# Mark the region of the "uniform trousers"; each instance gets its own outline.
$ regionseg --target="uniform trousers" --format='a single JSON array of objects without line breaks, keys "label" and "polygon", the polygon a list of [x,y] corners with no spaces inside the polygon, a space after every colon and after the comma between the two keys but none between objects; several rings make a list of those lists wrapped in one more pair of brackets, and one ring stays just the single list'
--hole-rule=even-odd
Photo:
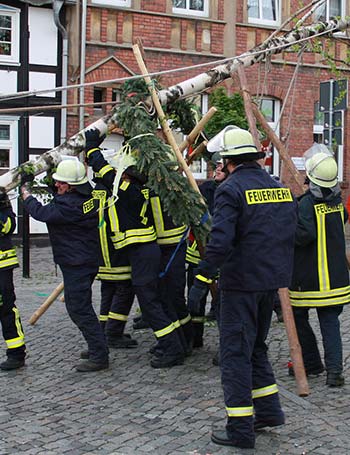
[{"label": "uniform trousers", "polygon": [[[120,280],[122,281],[102,282],[105,286],[108,282],[108,287],[112,292],[108,314],[107,324],[105,330],[107,337],[117,337],[123,335],[130,311],[133,304],[135,294],[132,285],[131,280]],[[102,292],[101,308],[103,301],[103,294]]]},{"label": "uniform trousers", "polygon": [[[340,330],[339,316],[343,309],[343,305],[333,305],[335,306],[318,307],[316,309],[320,326],[324,350],[324,359],[327,372],[336,373],[341,373],[343,370],[342,345]],[[309,312],[310,308],[305,307],[301,308],[293,307],[293,312],[295,320],[297,332],[302,351],[303,359],[306,372],[311,372],[318,369],[323,366],[315,335],[309,321]]]},{"label": "uniform trousers", "polygon": [[7,349],[6,353],[8,357],[12,357],[20,360],[24,359],[26,354],[24,340],[24,333],[20,318],[19,312],[15,304],[16,297],[15,294],[13,280],[13,269],[0,269],[0,320],[4,339],[7,345]]},{"label": "uniform trousers", "polygon": [[71,319],[80,330],[88,345],[89,356],[89,360],[98,363],[104,363],[108,361],[108,349],[105,336],[92,305],[92,292],[91,287],[99,267],[92,265],[79,265],[75,266],[59,265],[63,275],[65,304],[69,315]]},{"label": "uniform trousers", "polygon": [[174,355],[183,353],[183,349],[181,343],[170,318],[165,313],[161,303],[158,284],[160,268],[161,254],[159,246],[155,241],[150,243],[140,243],[130,245],[124,248],[131,266],[132,274],[132,284],[142,312],[143,318],[148,322],[156,337],[160,348],[167,354]]},{"label": "uniform trousers", "polygon": [[283,416],[274,375],[267,354],[268,349],[265,341],[269,330],[273,308],[273,291],[259,292],[225,291],[223,289],[220,293],[220,357],[221,377],[225,402],[228,418],[226,428],[228,436],[235,440],[254,441],[253,416],[255,411],[256,418],[263,419]]},{"label": "uniform trousers", "polygon": [[164,276],[159,279],[160,296],[164,310],[171,320],[173,322],[179,321],[186,343],[191,344],[193,335],[192,330],[192,325],[185,299],[186,275],[185,261],[187,244],[184,241],[177,250],[175,255],[173,255],[178,245],[168,246],[160,246],[161,250],[161,269],[163,273],[172,257],[170,265]]}]

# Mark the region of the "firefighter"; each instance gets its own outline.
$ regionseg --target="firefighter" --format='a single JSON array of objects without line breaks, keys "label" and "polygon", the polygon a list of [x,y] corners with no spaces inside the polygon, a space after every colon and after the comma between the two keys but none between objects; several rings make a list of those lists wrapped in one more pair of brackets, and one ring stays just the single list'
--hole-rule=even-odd
[{"label": "firefighter", "polygon": [[151,326],[161,350],[154,353],[150,362],[151,366],[155,368],[164,368],[182,364],[184,360],[184,352],[176,331],[175,326],[163,310],[158,293],[158,277],[160,269],[161,252],[159,246],[156,242],[156,235],[149,202],[149,189],[145,188],[146,177],[138,173],[134,165],[135,161],[130,153],[117,153],[114,160],[115,168],[105,160],[100,150],[99,146],[103,140],[97,129],[86,130],[86,156],[89,164],[95,172],[99,172],[106,186],[112,190],[116,201],[110,208],[111,229],[113,233],[111,238],[115,249],[124,251],[131,266],[132,284],[144,317]]},{"label": "firefighter", "polygon": [[[111,239],[112,235],[109,214],[109,209],[114,203],[114,199],[109,189],[103,184],[103,180],[99,174],[95,173],[94,179],[95,187],[92,193],[94,198],[99,199],[99,270],[96,278],[101,281],[101,288],[100,323],[106,334],[108,346],[111,348],[135,348],[139,344],[129,334],[125,334],[124,331],[134,299],[134,293],[131,281],[131,268],[126,255],[122,250],[115,250]],[[86,356],[85,352],[82,356]]]},{"label": "firefighter", "polygon": [[265,154],[257,150],[251,135],[248,131],[229,125],[208,143],[209,150],[220,152],[229,175],[216,191],[212,230],[204,258],[199,264],[193,286],[190,291],[189,304],[195,304],[204,294],[220,268],[219,282],[220,294],[220,357],[221,377],[227,414],[227,422],[224,430],[214,429],[211,438],[214,443],[245,448],[253,448],[255,444],[255,430],[270,426],[278,426],[284,424],[284,415],[279,401],[278,390],[273,372],[267,356],[266,338],[269,330],[273,308],[273,296],[276,289],[290,285],[292,270],[294,235],[296,223],[296,203],[289,189],[280,187],[257,162]]},{"label": "firefighter", "polygon": [[98,220],[96,202],[92,196],[92,188],[86,175],[85,167],[77,158],[61,161],[58,165],[53,177],[57,191],[50,203],[44,206],[32,196],[27,186],[23,185],[21,190],[25,208],[33,218],[46,223],[47,225],[55,262],[61,268],[64,284],[64,294],[67,311],[74,324],[79,328],[88,345],[89,358],[76,366],[76,370],[80,372],[86,372],[102,370],[109,367],[108,349],[103,331],[93,308],[91,287],[98,269]]},{"label": "firefighter", "polygon": [[315,144],[305,154],[305,163],[306,173],[309,180],[309,189],[299,200],[299,215],[296,236],[293,277],[290,289],[290,296],[298,335],[301,346],[306,373],[318,375],[324,371],[324,367],[317,344],[317,340],[309,323],[309,309],[315,308],[318,316],[324,349],[324,358],[327,375],[326,384],[331,387],[338,387],[344,385],[341,333],[340,335],[339,317],[345,304],[350,303],[350,294],[349,277],[345,249],[344,225],[347,221],[348,215],[342,203],[341,192],[337,177],[338,171],[336,162],[331,152],[322,144]]},{"label": "firefighter", "polygon": [[175,224],[170,216],[163,208],[159,196],[152,195],[150,199],[157,239],[161,252],[161,271],[159,282],[159,288],[160,296],[164,310],[175,326],[186,356],[192,353],[193,331],[191,317],[188,311],[185,298],[186,276],[185,262],[186,254],[186,241],[188,230],[187,226],[183,225],[179,226]]},{"label": "firefighter", "polygon": [[12,210],[10,202],[6,193],[0,193],[0,320],[3,334],[7,347],[7,360],[0,364],[0,370],[11,370],[20,368],[25,365],[26,349],[23,329],[20,318],[19,312],[15,304],[15,294],[13,280],[13,269],[19,266],[17,256],[11,240],[11,235],[16,228],[15,216]]},{"label": "firefighter", "polygon": [[[212,295],[211,308],[207,316],[205,314],[207,295],[204,296],[201,300],[198,313],[191,313],[193,328],[193,348],[199,348],[203,346],[204,324],[206,320],[210,320],[217,319],[218,315],[218,295]],[[214,205],[214,198],[215,192],[219,185],[224,181],[227,176],[226,169],[223,169],[223,160],[219,153],[215,152],[210,160],[215,164],[215,171],[214,178],[203,182],[199,187],[201,193],[205,199],[208,206],[208,210],[211,216],[213,215]],[[191,234],[189,238],[188,246],[186,254],[186,260],[188,264],[187,271],[187,281],[188,289],[190,289],[193,283],[194,277],[194,271],[200,261],[200,254],[197,247],[197,243],[192,234]]]}]

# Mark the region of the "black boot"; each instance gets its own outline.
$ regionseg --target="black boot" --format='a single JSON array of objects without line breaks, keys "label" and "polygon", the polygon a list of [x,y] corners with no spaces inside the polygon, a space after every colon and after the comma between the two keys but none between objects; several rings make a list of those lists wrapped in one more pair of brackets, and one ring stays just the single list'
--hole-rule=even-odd
[{"label": "black boot", "polygon": [[331,373],[327,373],[327,377],[326,384],[327,385],[331,387],[339,387],[343,386],[345,381],[344,378],[341,373],[335,373],[329,372]]},{"label": "black boot", "polygon": [[153,368],[167,368],[178,365],[182,365],[184,362],[184,355],[183,353],[179,354],[169,354],[161,351],[159,355],[155,354],[152,358],[150,362],[150,363]]},{"label": "black boot", "polygon": [[135,348],[138,346],[138,342],[134,339],[132,339],[130,334],[121,334],[123,335],[115,336],[108,336],[107,334],[107,343],[109,348],[113,348],[117,349],[124,348]]},{"label": "black boot", "polygon": [[109,365],[109,364],[108,360],[102,363],[98,363],[91,360],[87,360],[82,362],[76,366],[76,370],[79,372],[92,372],[101,370],[108,369]]},{"label": "black boot", "polygon": [[245,439],[239,438],[231,439],[228,435],[225,429],[221,430],[217,429],[213,430],[211,435],[211,439],[214,443],[219,445],[236,447],[243,448],[254,448],[255,444],[255,440],[253,439]]},{"label": "black boot", "polygon": [[25,361],[23,357],[23,359],[14,357],[8,357],[7,360],[0,364],[0,369],[6,371],[17,369],[22,367],[25,365]]}]

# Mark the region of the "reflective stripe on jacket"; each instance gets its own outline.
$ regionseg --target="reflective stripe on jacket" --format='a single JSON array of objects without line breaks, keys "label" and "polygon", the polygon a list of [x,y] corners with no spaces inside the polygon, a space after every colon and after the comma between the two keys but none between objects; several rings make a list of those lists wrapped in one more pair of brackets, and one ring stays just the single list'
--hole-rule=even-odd
[{"label": "reflective stripe on jacket", "polygon": [[347,218],[347,214],[341,201],[340,195],[335,196],[331,201],[317,200],[309,191],[300,198],[298,227],[296,233],[296,244],[295,248],[293,277],[289,292],[292,305],[296,307],[322,307],[350,303],[350,294],[349,277],[345,252],[345,243],[344,226]]}]

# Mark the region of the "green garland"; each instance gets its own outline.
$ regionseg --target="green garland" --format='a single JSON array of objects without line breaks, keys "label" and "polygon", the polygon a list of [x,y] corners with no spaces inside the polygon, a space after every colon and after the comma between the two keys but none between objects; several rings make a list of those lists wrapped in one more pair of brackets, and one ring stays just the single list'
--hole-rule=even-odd
[{"label": "green garland", "polygon": [[[210,221],[201,222],[208,208],[202,203],[200,194],[191,187],[186,177],[177,171],[178,165],[170,147],[161,140],[157,135],[158,122],[156,117],[151,115],[143,101],[149,98],[149,92],[145,83],[140,80],[126,82],[121,89],[121,96],[122,102],[118,108],[118,124],[123,130],[133,150],[138,150],[138,160],[136,165],[137,169],[148,177],[147,186],[159,196],[164,208],[172,218],[175,224],[191,226],[197,239],[205,242],[210,229]],[[193,113],[193,106],[188,102],[178,101],[172,106],[168,106],[167,111],[174,125],[187,133],[196,125]]]}]

